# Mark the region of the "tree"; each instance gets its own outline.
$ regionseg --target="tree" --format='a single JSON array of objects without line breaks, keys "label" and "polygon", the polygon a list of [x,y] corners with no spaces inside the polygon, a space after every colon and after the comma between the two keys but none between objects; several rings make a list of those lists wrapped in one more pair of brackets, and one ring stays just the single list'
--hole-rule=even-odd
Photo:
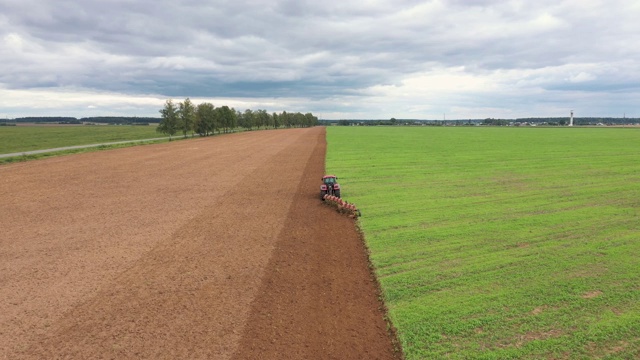
[{"label": "tree", "polygon": [[297,111],[294,115],[293,113],[294,122],[294,126],[302,127],[305,126],[305,122],[304,124],[305,119],[304,115],[302,113],[298,112]]},{"label": "tree", "polygon": [[248,129],[248,125],[246,121],[245,120],[243,113],[241,111],[237,110],[236,113],[236,118],[237,126],[243,128]]},{"label": "tree", "polygon": [[205,102],[205,103],[200,104],[196,107],[195,116],[195,123],[194,128],[196,132],[202,136],[207,136],[211,131],[212,135],[217,126],[217,119],[215,110],[214,106],[210,103]]},{"label": "tree", "polygon": [[508,125],[508,120],[490,118],[486,118],[483,122],[482,124],[484,125],[497,126],[504,126]]},{"label": "tree", "polygon": [[265,115],[265,129],[266,129],[271,126],[273,126],[273,119],[272,115],[265,110],[264,109]]},{"label": "tree", "polygon": [[183,132],[185,139],[188,131],[194,131],[195,115],[195,108],[189,98],[187,98],[182,102],[178,104],[179,108],[178,110],[179,118],[178,128]]},{"label": "tree", "polygon": [[231,128],[232,129],[236,127],[236,114],[235,109],[232,109],[225,105],[221,107],[216,108],[220,122],[221,126],[226,134]]},{"label": "tree", "polygon": [[259,128],[264,125],[265,129],[266,129],[269,124],[269,117],[270,117],[266,110],[259,110],[261,109],[257,110],[255,114],[257,127]]},{"label": "tree", "polygon": [[309,127],[314,126],[318,125],[317,124],[318,119],[311,113],[307,113],[303,116],[305,116],[305,125]]},{"label": "tree", "polygon": [[274,112],[272,115],[274,129],[278,129],[281,124],[281,122],[280,118],[277,113]]},{"label": "tree", "polygon": [[242,117],[243,117],[244,127],[250,130],[252,130],[256,122],[256,117],[253,111],[249,109],[246,109],[243,114]]},{"label": "tree", "polygon": [[176,134],[178,130],[178,116],[176,107],[171,100],[167,100],[163,109],[159,111],[161,114],[162,119],[157,127],[156,131],[164,134],[169,135],[171,141],[172,136]]},{"label": "tree", "polygon": [[287,128],[291,127],[291,115],[285,111],[283,111],[280,116],[281,120],[282,127],[286,127]]}]

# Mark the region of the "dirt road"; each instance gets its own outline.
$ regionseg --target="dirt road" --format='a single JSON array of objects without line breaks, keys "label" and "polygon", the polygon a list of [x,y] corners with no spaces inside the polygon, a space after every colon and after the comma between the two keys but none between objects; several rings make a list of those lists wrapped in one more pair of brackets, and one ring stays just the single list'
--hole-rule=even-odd
[{"label": "dirt road", "polygon": [[295,358],[390,358],[394,356],[360,242],[351,222],[321,205],[317,198],[317,186],[324,167],[324,128],[313,128],[245,133],[179,142],[96,152],[0,166],[0,341],[0,358],[14,359],[59,358],[265,358],[269,359]]},{"label": "dirt road", "polygon": [[160,138],[155,138],[135,140],[122,141],[103,143],[83,145],[70,146],[54,148],[37,150],[26,151],[14,153],[0,154],[0,158],[5,158],[21,156],[42,154],[62,151],[71,150],[90,148],[113,145],[127,144],[138,143],[150,142],[160,140],[165,140],[170,138],[168,137],[162,137]]}]

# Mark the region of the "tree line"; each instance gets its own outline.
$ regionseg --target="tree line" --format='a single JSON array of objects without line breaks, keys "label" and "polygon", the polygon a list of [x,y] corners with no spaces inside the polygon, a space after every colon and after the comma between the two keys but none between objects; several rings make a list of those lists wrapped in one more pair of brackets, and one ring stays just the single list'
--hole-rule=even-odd
[{"label": "tree line", "polygon": [[[320,125],[330,126],[334,125],[341,126],[474,126],[478,125],[489,126],[516,126],[531,125],[556,126],[565,126],[569,124],[569,117],[548,117],[546,118],[531,118],[497,119],[493,118],[479,119],[434,120],[408,119],[398,119],[392,118],[388,120],[365,119],[351,120],[344,119],[338,120],[320,120]],[[602,117],[576,117],[574,120],[574,125],[619,125],[640,124],[640,118],[634,118],[626,117],[622,118]]]},{"label": "tree line", "polygon": [[74,124],[97,123],[111,124],[128,125],[148,125],[151,123],[159,123],[161,118],[143,117],[110,116],[86,117],[81,118],[71,117],[62,117],[50,116],[48,117],[42,116],[40,117],[20,117],[13,120],[17,123],[35,123],[58,124]]},{"label": "tree line", "polygon": [[196,105],[188,98],[176,104],[171,100],[166,101],[164,107],[160,110],[161,118],[157,131],[171,137],[180,132],[186,137],[189,132],[205,136],[212,135],[216,133],[227,133],[239,128],[248,130],[274,128],[308,127],[318,125],[318,118],[311,113],[303,114],[299,112],[291,113],[284,111],[280,113],[270,113],[265,110],[255,110],[247,109],[242,112],[226,106],[215,107],[213,104],[206,102]]},{"label": "tree line", "polygon": [[[574,117],[574,125],[595,125],[600,124],[613,125],[636,124],[640,123],[640,118],[632,117],[625,117],[620,118],[608,117]],[[525,122],[536,123],[545,122],[548,124],[569,125],[569,117],[549,117],[547,118],[519,118],[514,121],[521,122]]]}]

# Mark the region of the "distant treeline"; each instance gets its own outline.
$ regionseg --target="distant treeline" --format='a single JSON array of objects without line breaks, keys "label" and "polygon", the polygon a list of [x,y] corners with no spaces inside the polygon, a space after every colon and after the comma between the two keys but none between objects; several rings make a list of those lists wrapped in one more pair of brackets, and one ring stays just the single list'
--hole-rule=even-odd
[{"label": "distant treeline", "polygon": [[86,123],[109,124],[134,125],[148,125],[152,123],[158,124],[162,118],[142,117],[106,117],[86,117],[82,118],[68,117],[24,117],[15,119],[15,123],[32,123],[55,124],[81,124]]},{"label": "distant treeline", "polygon": [[[351,120],[344,119],[340,120],[320,120],[319,123],[323,125],[356,126],[475,126],[479,125],[494,126],[517,126],[536,125],[559,126],[565,126],[569,124],[569,117],[550,117],[548,118],[532,118],[498,119],[493,118],[479,119],[436,120],[404,119],[398,119],[392,118],[389,120],[367,119]],[[574,125],[615,125],[640,124],[640,118],[585,117],[574,118]]]},{"label": "distant treeline", "polygon": [[206,136],[218,133],[232,132],[239,128],[243,128],[246,130],[274,128],[308,127],[318,125],[318,118],[311,113],[290,112],[270,113],[262,109],[255,110],[247,109],[242,112],[226,105],[217,107],[207,101],[196,105],[188,98],[176,104],[171,100],[167,100],[164,107],[158,112],[162,115],[162,119],[156,131],[171,136],[181,132],[185,138],[189,132],[192,134],[197,133],[202,136]]},{"label": "distant treeline", "polygon": [[[596,125],[600,124],[609,125],[637,124],[640,123],[640,118],[629,118],[625,117],[621,118],[605,117],[574,117],[574,125]],[[508,121],[536,123],[543,123],[563,125],[568,125],[569,121],[569,117],[552,117],[550,118],[519,118],[515,120],[510,120]]]},{"label": "distant treeline", "polygon": [[352,120],[341,119],[343,120],[319,120],[320,125],[357,126],[471,126],[484,123],[482,119],[454,120],[450,120],[446,121],[442,120],[429,120],[407,119],[397,119],[393,118],[389,120],[366,119]]}]

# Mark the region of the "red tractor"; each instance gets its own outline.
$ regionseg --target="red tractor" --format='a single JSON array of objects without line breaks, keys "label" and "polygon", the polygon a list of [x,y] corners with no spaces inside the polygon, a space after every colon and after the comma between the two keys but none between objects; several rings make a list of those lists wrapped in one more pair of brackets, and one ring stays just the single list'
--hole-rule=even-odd
[{"label": "red tractor", "polygon": [[332,195],[340,198],[340,186],[337,182],[338,178],[334,175],[326,175],[322,177],[323,184],[321,186],[321,199],[324,199],[324,195]]}]

